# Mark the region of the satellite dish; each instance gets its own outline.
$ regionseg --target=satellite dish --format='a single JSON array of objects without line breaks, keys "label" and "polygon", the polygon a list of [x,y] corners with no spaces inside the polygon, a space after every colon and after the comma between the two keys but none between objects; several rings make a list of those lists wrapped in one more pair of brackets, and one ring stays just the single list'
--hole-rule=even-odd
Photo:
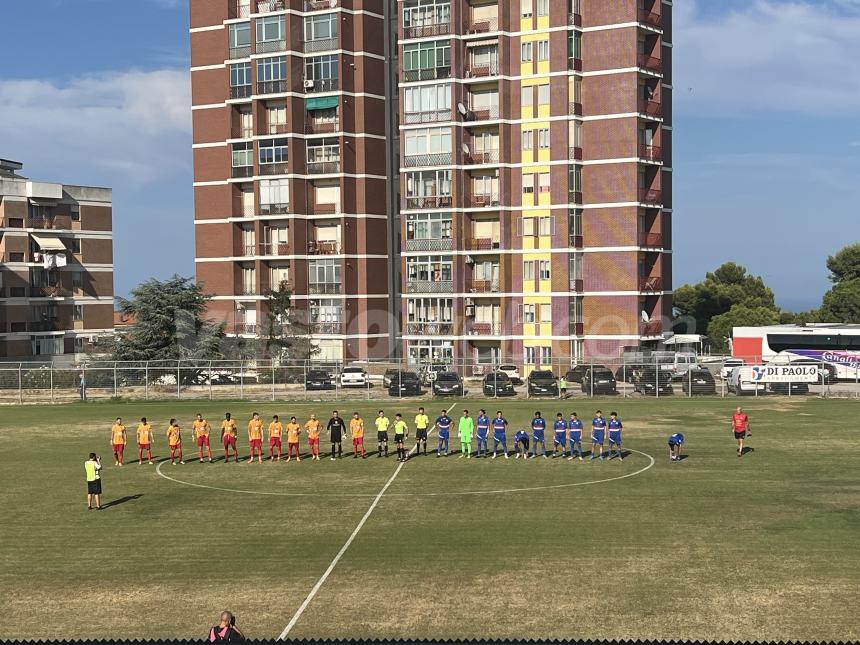
[{"label": "satellite dish", "polygon": [[457,107],[458,112],[463,116],[465,117],[466,116],[468,111],[464,104],[462,102],[458,102]]},{"label": "satellite dish", "polygon": [[647,323],[646,324],[650,322],[650,317],[644,309],[641,313],[641,318],[643,323]]}]

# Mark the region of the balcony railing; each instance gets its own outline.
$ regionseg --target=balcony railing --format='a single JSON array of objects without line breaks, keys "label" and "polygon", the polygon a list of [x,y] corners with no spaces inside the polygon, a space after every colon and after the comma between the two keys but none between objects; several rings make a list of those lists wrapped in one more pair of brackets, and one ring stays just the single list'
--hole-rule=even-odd
[{"label": "balcony railing", "polygon": [[500,200],[499,193],[494,192],[490,193],[474,193],[468,196],[467,202],[469,207],[478,208],[497,206],[500,204]]},{"label": "balcony railing", "polygon": [[240,288],[240,294],[246,296],[250,296],[257,295],[257,290],[256,285],[250,284],[252,285],[242,285]]},{"label": "balcony railing", "polygon": [[662,59],[645,54],[639,55],[638,64],[639,67],[654,73],[662,73]]},{"label": "balcony railing", "polygon": [[285,40],[273,40],[269,41],[256,42],[256,53],[258,54],[273,53],[286,51],[287,45]]},{"label": "balcony railing", "polygon": [[337,37],[332,38],[318,39],[304,42],[303,49],[304,53],[312,53],[337,49],[339,48],[339,42]]},{"label": "balcony railing", "polygon": [[569,147],[569,160],[583,160],[583,151],[581,147],[573,146],[575,147]]},{"label": "balcony railing", "polygon": [[569,278],[569,291],[576,293],[582,293],[584,290],[584,280],[575,278]]},{"label": "balcony railing", "polygon": [[279,162],[277,163],[272,163],[260,164],[259,169],[260,175],[272,175],[289,174],[289,166],[288,162]]},{"label": "balcony railing", "polygon": [[407,289],[407,293],[425,293],[429,294],[446,293],[453,293],[453,281],[449,280],[441,281],[427,281],[407,280],[406,285]]},{"label": "balcony railing", "polygon": [[43,332],[49,332],[60,331],[59,323],[55,320],[43,320],[45,321],[30,322],[28,326],[30,332],[38,333]]},{"label": "balcony railing", "polygon": [[661,233],[641,232],[639,234],[639,247],[656,248],[661,248],[663,245],[663,236]]},{"label": "balcony railing", "polygon": [[233,333],[239,335],[256,335],[258,328],[257,323],[235,322],[233,325]]},{"label": "balcony railing", "polygon": [[640,9],[638,13],[638,18],[639,22],[654,28],[659,29],[662,27],[662,20],[660,14],[646,9]]},{"label": "balcony railing", "polygon": [[246,4],[241,2],[238,0],[232,0],[228,9],[228,19],[248,18],[251,11],[250,3]]},{"label": "balcony railing", "polygon": [[66,297],[71,295],[70,290],[59,285],[45,286],[34,286],[30,285],[30,297]]},{"label": "balcony railing", "polygon": [[289,91],[289,85],[287,80],[281,79],[283,80],[261,81],[257,82],[257,94],[266,94],[283,93]]},{"label": "balcony railing", "polygon": [[488,322],[471,322],[466,324],[465,329],[465,333],[468,335],[493,336],[498,336],[502,334],[502,325],[498,322],[486,323]]},{"label": "balcony railing", "polygon": [[465,72],[467,78],[480,78],[498,75],[499,71],[499,65],[498,61],[492,61],[486,64],[480,64],[468,63]]},{"label": "balcony railing", "polygon": [[451,76],[451,67],[436,67],[434,68],[428,68],[408,70],[404,70],[403,75],[404,82],[411,82],[427,80],[445,79]]},{"label": "balcony railing", "polygon": [[285,134],[290,132],[290,128],[289,124],[285,123],[270,123],[266,126],[266,130],[268,134]]},{"label": "balcony railing", "polygon": [[339,87],[339,78],[326,78],[328,79],[304,80],[303,87],[305,93],[312,93],[338,91]]},{"label": "balcony railing", "polygon": [[311,295],[334,295],[342,293],[342,285],[340,282],[334,283],[324,282],[308,283],[308,293]]},{"label": "balcony railing", "polygon": [[308,174],[331,174],[340,172],[341,164],[339,158],[334,160],[314,161],[308,160],[306,165]]},{"label": "balcony railing", "polygon": [[71,220],[69,216],[63,216],[58,215],[46,217],[40,216],[30,217],[29,215],[26,221],[28,228],[55,230],[56,229],[70,229],[71,225]]},{"label": "balcony railing", "polygon": [[491,238],[469,238],[464,241],[465,250],[478,251],[482,251],[498,249],[500,245],[500,242]]},{"label": "balcony railing", "polygon": [[246,46],[234,47],[229,48],[228,55],[228,59],[232,60],[235,59],[248,58],[251,54],[251,45],[244,45]]},{"label": "balcony railing", "polygon": [[290,213],[290,207],[289,203],[278,203],[262,204],[261,202],[259,209],[261,215],[281,215]]},{"label": "balcony railing", "polygon": [[316,335],[327,334],[343,334],[343,323],[338,321],[339,322],[313,322],[309,324],[309,332]]},{"label": "balcony railing", "polygon": [[260,244],[260,251],[261,255],[270,256],[285,256],[290,255],[290,246],[288,242],[265,242]]},{"label": "balcony railing", "polygon": [[252,85],[248,84],[249,85],[231,86],[230,89],[230,96],[232,99],[245,98],[249,98],[252,94]]},{"label": "balcony railing", "polygon": [[469,291],[473,293],[492,293],[500,291],[500,283],[499,279],[489,280],[478,280],[472,279],[469,284]]},{"label": "balcony railing", "polygon": [[653,118],[661,118],[663,113],[662,104],[658,101],[641,99],[639,103],[639,112]]},{"label": "balcony railing", "polygon": [[340,0],[305,0],[304,5],[304,11],[313,11],[333,9],[340,6]]},{"label": "balcony railing", "polygon": [[425,167],[449,165],[452,163],[452,152],[443,152],[441,153],[425,154],[411,155],[403,157],[405,167]]},{"label": "balcony railing", "polygon": [[639,147],[639,158],[651,162],[662,162],[662,148],[657,146],[641,144]]},{"label": "balcony railing", "polygon": [[278,11],[282,11],[286,9],[286,0],[257,0],[257,13],[264,13]]},{"label": "balcony railing", "polygon": [[647,337],[655,337],[662,336],[663,330],[663,325],[662,321],[652,321],[650,322],[640,324],[640,336]]},{"label": "balcony railing", "polygon": [[648,205],[658,205],[662,204],[662,191],[659,189],[640,189],[639,198],[641,203]]},{"label": "balcony railing", "polygon": [[308,255],[335,255],[340,253],[340,244],[334,240],[309,240],[307,249]]},{"label": "balcony railing", "polygon": [[453,250],[453,240],[450,238],[445,238],[441,239],[407,239],[405,242],[405,251],[420,251],[424,252],[441,251],[448,251]]},{"label": "balcony railing", "polygon": [[254,242],[249,244],[244,244],[241,249],[243,257],[251,257],[257,255],[257,246]]},{"label": "balcony railing", "polygon": [[407,209],[428,209],[447,208],[452,206],[452,195],[438,195],[434,196],[430,196],[419,196],[413,197],[407,196],[406,201]]},{"label": "balcony railing", "polygon": [[307,118],[305,124],[305,133],[312,134],[334,133],[340,130],[340,123],[339,118],[329,119],[323,120],[319,119]]},{"label": "balcony railing", "polygon": [[582,26],[582,16],[578,13],[570,12],[568,15],[568,24],[575,26]]},{"label": "balcony railing", "polygon": [[324,215],[338,214],[342,211],[339,203],[315,203],[310,206],[312,214],[326,214]]},{"label": "balcony railing", "polygon": [[570,321],[569,328],[569,334],[572,336],[584,336],[584,323],[580,322]]},{"label": "balcony railing", "polygon": [[410,335],[453,335],[454,331],[454,325],[450,322],[407,322],[405,328],[405,334]]},{"label": "balcony railing", "polygon": [[430,37],[446,35],[451,33],[451,25],[449,21],[448,23],[440,23],[428,25],[417,25],[404,27],[404,39]]},{"label": "balcony railing", "polygon": [[582,71],[583,67],[583,62],[581,58],[570,57],[568,61],[568,69],[574,71]]},{"label": "balcony railing", "polygon": [[497,149],[493,150],[479,150],[471,152],[464,157],[464,162],[467,164],[495,164],[499,163],[500,157],[500,151]]},{"label": "balcony railing", "polygon": [[485,18],[467,18],[464,24],[464,32],[467,34],[478,34],[498,31],[498,17],[489,17]]},{"label": "balcony railing", "polygon": [[253,176],[253,166],[233,166],[232,169],[232,178],[247,178]]},{"label": "balcony railing", "polygon": [[569,234],[569,246],[572,248],[583,248],[583,236],[580,234]]},{"label": "balcony railing", "polygon": [[581,190],[570,190],[568,193],[568,198],[570,203],[577,204],[583,204],[583,194]]},{"label": "balcony railing", "polygon": [[568,109],[568,114],[570,115],[581,116],[583,112],[582,104],[579,102],[569,102]]},{"label": "balcony railing", "polygon": [[663,290],[663,284],[662,277],[656,276],[651,276],[649,277],[640,278],[640,291],[645,292],[658,292]]},{"label": "balcony railing", "polygon": [[452,112],[449,108],[445,110],[440,110],[421,112],[408,112],[404,113],[404,122],[407,124],[424,123],[450,121],[452,118]]},{"label": "balcony railing", "polygon": [[476,108],[470,108],[469,110],[472,114],[474,118],[474,121],[482,121],[498,119],[499,117],[499,105],[491,105],[491,106]]}]

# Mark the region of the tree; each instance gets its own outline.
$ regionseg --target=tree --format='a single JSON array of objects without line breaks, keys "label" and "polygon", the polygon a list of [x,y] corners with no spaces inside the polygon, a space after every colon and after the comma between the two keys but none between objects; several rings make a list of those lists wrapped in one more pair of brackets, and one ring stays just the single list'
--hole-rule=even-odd
[{"label": "tree", "polygon": [[759,306],[755,307],[735,304],[726,312],[713,317],[707,328],[707,335],[710,340],[712,348],[717,351],[725,351],[728,347],[728,339],[732,337],[733,327],[773,325],[779,323],[779,312],[771,308]]},{"label": "tree", "polygon": [[702,282],[692,285],[684,285],[676,290],[673,299],[675,308],[681,316],[694,321],[696,329],[690,329],[689,325],[676,325],[676,331],[690,333],[695,332],[702,333],[707,331],[713,318],[728,312],[736,305],[741,305],[749,309],[761,308],[771,310],[776,317],[779,311],[776,306],[773,291],[765,285],[761,277],[750,275],[745,268],[733,262],[729,262],[722,265],[713,272],[707,274]]},{"label": "tree", "polygon": [[114,338],[112,350],[114,360],[124,361],[177,360],[213,360],[223,358],[221,343],[224,336],[224,325],[203,319],[210,297],[203,292],[202,286],[191,279],[176,275],[165,281],[151,279],[142,283],[131,291],[131,299],[119,298],[120,311],[132,316],[135,322],[127,329],[118,332]]},{"label": "tree", "polygon": [[860,278],[839,281],[824,295],[820,311],[821,319],[827,322],[860,324]]},{"label": "tree", "polygon": [[860,243],[855,243],[842,249],[834,255],[829,257],[826,264],[830,272],[830,280],[835,284],[860,278]]},{"label": "tree", "polygon": [[292,292],[285,284],[281,284],[276,291],[269,291],[266,295],[267,312],[265,316],[260,341],[262,345],[262,352],[265,357],[285,361],[308,360],[320,350],[312,344],[310,337],[310,328],[300,317],[292,305]]}]

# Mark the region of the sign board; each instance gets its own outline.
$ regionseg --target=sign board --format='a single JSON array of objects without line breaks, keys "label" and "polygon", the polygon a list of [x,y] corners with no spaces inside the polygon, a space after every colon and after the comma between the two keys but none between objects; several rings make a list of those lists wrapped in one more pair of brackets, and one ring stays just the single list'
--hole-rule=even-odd
[{"label": "sign board", "polygon": [[751,373],[750,381],[760,383],[815,383],[821,380],[818,367],[814,365],[768,365],[764,366],[751,366],[749,369]]}]

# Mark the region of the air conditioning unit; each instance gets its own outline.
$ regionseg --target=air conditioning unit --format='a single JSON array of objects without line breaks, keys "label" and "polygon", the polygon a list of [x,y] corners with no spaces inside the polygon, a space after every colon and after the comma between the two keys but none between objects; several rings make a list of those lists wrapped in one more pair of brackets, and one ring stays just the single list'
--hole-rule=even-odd
[{"label": "air conditioning unit", "polygon": [[312,80],[305,80],[304,83],[304,88],[307,89],[313,89],[314,85],[314,81]]},{"label": "air conditioning unit", "polygon": [[465,316],[468,317],[474,317],[475,315],[475,305],[471,304],[467,304],[465,307]]}]

